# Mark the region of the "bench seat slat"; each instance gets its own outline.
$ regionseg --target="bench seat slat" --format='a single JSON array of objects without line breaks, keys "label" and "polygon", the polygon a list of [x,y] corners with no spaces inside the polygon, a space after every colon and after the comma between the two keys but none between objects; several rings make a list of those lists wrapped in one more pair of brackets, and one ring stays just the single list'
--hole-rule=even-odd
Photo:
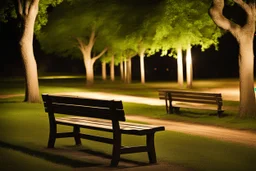
[{"label": "bench seat slat", "polygon": [[215,106],[211,106],[207,105],[208,106],[202,105],[193,105],[178,103],[177,104],[176,102],[175,107],[186,108],[198,109],[209,110],[218,110],[216,104]]},{"label": "bench seat slat", "polygon": [[[78,125],[85,128],[88,128],[96,130],[103,130],[108,132],[112,132],[113,130],[111,121],[99,119],[94,119],[82,117],[63,117],[61,118],[56,118],[56,122],[57,124],[72,125]],[[164,130],[164,127],[162,126],[156,126],[143,124],[131,123],[124,122],[120,122],[120,127],[121,133],[128,134],[144,135],[152,132]]]},{"label": "bench seat slat", "polygon": [[178,98],[172,98],[172,100],[173,102],[178,101],[183,102],[198,103],[211,104],[215,104],[216,105],[217,104],[216,100],[211,100],[197,99],[192,99]]}]

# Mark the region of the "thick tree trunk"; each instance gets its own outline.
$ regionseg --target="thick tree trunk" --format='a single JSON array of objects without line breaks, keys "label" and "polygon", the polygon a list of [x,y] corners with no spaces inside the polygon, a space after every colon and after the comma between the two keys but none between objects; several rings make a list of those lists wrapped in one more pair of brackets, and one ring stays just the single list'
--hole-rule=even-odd
[{"label": "thick tree trunk", "polygon": [[94,82],[94,76],[93,67],[93,63],[90,56],[90,53],[86,52],[84,52],[83,55],[84,62],[86,73],[86,81],[87,85],[92,85]]},{"label": "thick tree trunk", "polygon": [[183,85],[184,80],[183,77],[183,64],[182,53],[182,49],[181,47],[177,49],[177,71],[178,69],[177,74],[178,84],[181,88]]},{"label": "thick tree trunk", "polygon": [[30,6],[26,8],[27,12],[25,15],[23,12],[23,8],[22,4],[19,3],[19,7],[20,9],[19,13],[23,21],[22,25],[23,27],[23,32],[21,38],[19,42],[22,60],[23,60],[25,71],[25,97],[24,101],[26,102],[37,103],[41,102],[41,98],[39,92],[39,88],[38,77],[36,60],[35,60],[33,48],[33,40],[34,30],[35,20],[38,13],[38,6],[39,0],[34,0],[36,1],[31,2]]},{"label": "thick tree trunk", "polygon": [[141,83],[144,84],[145,82],[145,68],[144,59],[145,53],[144,55],[145,51],[145,47],[143,50],[142,48],[139,55],[140,57],[140,65],[141,79]]},{"label": "thick tree trunk", "polygon": [[111,58],[110,69],[110,73],[111,81],[115,81],[115,73],[114,66],[115,68],[114,61],[114,54]]},{"label": "thick tree trunk", "polygon": [[239,111],[240,117],[248,117],[253,116],[251,117],[256,117],[255,106],[255,102],[254,81],[254,72],[253,74],[254,66],[253,43],[253,39],[249,40],[250,39],[243,39],[239,41],[239,63],[240,83],[240,102]]},{"label": "thick tree trunk", "polygon": [[247,4],[246,1],[240,0],[233,0],[238,5],[244,10],[247,15],[246,23],[242,26],[232,22],[223,15],[223,11],[225,4],[224,0],[213,0],[212,6],[209,11],[211,17],[216,24],[220,27],[231,32],[238,42],[239,46],[239,63],[240,85],[240,96],[239,117],[256,117],[255,93],[254,90],[254,61],[253,44],[253,40],[255,32],[255,4],[253,3]]},{"label": "thick tree trunk", "polygon": [[93,28],[91,33],[89,41],[87,45],[84,42],[84,41],[79,38],[77,38],[77,40],[79,44],[79,48],[83,56],[84,63],[86,71],[86,77],[87,85],[92,85],[94,82],[94,73],[93,69],[95,61],[101,57],[107,50],[107,48],[103,49],[101,53],[96,56],[92,57],[91,56],[92,49],[94,45],[96,40],[95,35],[95,29]]},{"label": "thick tree trunk", "polygon": [[186,70],[187,84],[187,88],[192,88],[193,76],[193,66],[192,62],[191,47],[189,43],[186,53]]},{"label": "thick tree trunk", "polygon": [[104,61],[102,61],[102,80],[106,80],[107,76],[106,71],[106,62]]}]

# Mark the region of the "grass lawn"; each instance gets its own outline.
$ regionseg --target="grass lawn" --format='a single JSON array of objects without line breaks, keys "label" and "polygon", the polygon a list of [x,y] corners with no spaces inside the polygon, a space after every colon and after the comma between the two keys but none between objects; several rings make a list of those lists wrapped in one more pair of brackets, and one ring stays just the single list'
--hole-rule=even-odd
[{"label": "grass lawn", "polygon": [[[100,163],[73,156],[66,153],[53,153],[46,149],[48,134],[48,118],[44,111],[42,104],[30,104],[17,102],[22,98],[12,98],[12,100],[0,103],[1,112],[0,119],[0,152],[1,161],[0,170],[17,170],[21,168],[25,170],[33,170],[40,167],[40,170],[71,170],[76,168],[96,166],[100,167]],[[255,170],[256,168],[254,161],[256,161],[256,149],[251,147],[219,141],[207,138],[169,131],[165,131],[156,134],[156,149],[159,163],[161,162],[179,165],[196,170]],[[106,144],[96,143],[89,141],[83,141],[84,146],[79,148],[79,150],[92,150],[95,152],[108,155],[111,154],[111,146]],[[56,143],[56,148],[59,149],[75,150],[73,139],[58,139]],[[122,158],[126,160],[147,163],[147,157],[145,153],[123,155]],[[139,144],[144,143],[144,138],[131,136],[123,136],[124,144]],[[67,127],[60,127],[60,130],[65,130]],[[99,134],[99,132],[93,132]]]},{"label": "grass lawn", "polygon": [[[102,167],[99,162],[90,160],[85,157],[81,158],[65,153],[55,153],[46,149],[46,145],[48,140],[48,130],[49,128],[47,114],[45,114],[42,104],[29,104],[21,102],[24,97],[15,97],[6,99],[0,99],[0,170],[35,170],[72,170],[85,167],[89,169],[91,166]],[[165,131],[156,134],[156,146],[157,156],[160,163],[168,163],[183,166],[195,170],[256,170],[255,162],[256,160],[256,150],[255,148],[233,143],[224,142],[207,138],[169,131]],[[94,87],[86,87],[84,79],[75,78],[71,79],[44,79],[40,80],[40,91],[49,93],[64,92],[77,92],[92,91],[109,92],[119,94],[123,94],[157,98],[157,89],[162,88],[176,88],[176,83],[151,83],[144,85],[136,83],[129,85],[120,82],[114,83],[97,81]],[[124,107],[127,114],[135,114],[173,120],[215,125],[240,129],[256,130],[256,121],[252,119],[243,120],[236,117],[236,113],[232,111],[225,111],[228,115],[222,118],[214,116],[210,116],[203,111],[184,110],[182,115],[165,115],[165,106],[153,106],[141,104],[129,103],[124,103]],[[111,154],[111,146],[106,144],[96,143],[89,141],[83,141],[84,146],[79,148],[72,146],[74,144],[73,139],[58,139],[56,143],[57,149],[72,150],[87,150],[107,155]],[[21,80],[2,80],[0,86],[0,94],[17,94],[24,93],[24,82]],[[236,81],[228,80],[219,81],[211,80],[199,81],[195,83],[195,89],[202,90],[206,87],[211,88],[226,86],[229,82],[230,87],[238,86]],[[132,161],[147,162],[147,156],[143,153],[136,154],[122,155],[123,159]],[[124,136],[123,140],[125,144],[144,143],[144,138],[129,136]],[[231,106],[237,106],[239,103],[227,101],[225,103]],[[60,130],[65,130],[67,127],[61,127]],[[99,134],[99,132],[93,132]]]},{"label": "grass lawn", "polygon": [[[162,88],[164,89],[166,88],[179,89],[176,82],[150,82],[143,85],[137,82],[130,84],[125,84],[120,81],[115,81],[114,83],[110,81],[106,81],[96,80],[94,86],[86,86],[84,78],[78,77],[43,77],[39,80],[41,93],[48,93],[71,92],[102,92],[115,94],[130,95],[144,97],[149,97],[153,98],[158,99],[158,94],[157,90]],[[182,115],[173,114],[175,115],[167,115],[165,111],[165,106],[155,106],[125,102],[124,105],[126,113],[129,114],[144,115],[156,118],[169,119],[171,120],[188,122],[226,127],[230,128],[239,129],[244,129],[249,130],[256,131],[255,119],[241,119],[237,117],[236,111],[229,110],[225,110],[224,114],[227,116],[220,118],[214,116],[208,115],[216,112],[212,111],[198,110],[188,109],[181,109]],[[193,84],[194,87],[193,90],[201,91],[206,90],[212,88],[230,88],[230,89],[238,87],[238,80],[234,79],[221,79],[219,80],[195,80]],[[21,79],[2,79],[0,86],[0,95],[9,94],[24,94],[24,81]],[[224,101],[224,107],[232,107],[236,109],[238,108],[239,102],[233,101]]]}]

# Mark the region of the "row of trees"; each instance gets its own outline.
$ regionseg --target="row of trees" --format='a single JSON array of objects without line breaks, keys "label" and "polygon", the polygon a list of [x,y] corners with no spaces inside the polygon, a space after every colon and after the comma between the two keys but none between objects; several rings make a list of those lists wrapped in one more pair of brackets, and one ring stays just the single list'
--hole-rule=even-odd
[{"label": "row of trees", "polygon": [[[38,86],[36,63],[34,56],[32,43],[34,30],[41,43],[44,50],[51,53],[54,52],[66,56],[78,57],[83,56],[88,82],[90,85],[93,81],[93,63],[102,56],[103,66],[105,62],[111,61],[117,63],[125,61],[124,66],[128,80],[131,78],[130,74],[131,58],[136,55],[139,55],[141,60],[141,71],[142,83],[145,79],[143,70],[144,64],[143,60],[145,55],[149,56],[161,50],[163,54],[176,55],[178,66],[178,80],[179,84],[183,84],[182,68],[182,50],[187,50],[187,58],[190,62],[187,66],[187,70],[192,72],[191,45],[201,45],[203,50],[212,45],[216,45],[220,32],[214,24],[208,15],[208,10],[211,2],[213,2],[210,11],[211,16],[214,22],[220,27],[231,32],[239,42],[240,48],[239,62],[240,66],[240,116],[256,116],[256,111],[253,84],[254,79],[253,72],[253,55],[252,42],[255,29],[255,5],[253,1],[233,0],[232,2],[241,7],[245,12],[247,16],[247,20],[245,24],[241,26],[232,22],[223,15],[224,4],[224,0],[206,0],[202,1],[170,0],[110,0],[106,1],[102,0],[69,0],[69,3],[63,3],[52,10],[47,26],[41,30],[41,26],[47,24],[47,12],[54,6],[62,2],[62,0],[3,0],[1,3],[0,16],[2,21],[6,21],[9,16],[18,17],[22,30],[20,42],[21,55],[24,63],[26,76],[26,92],[25,101],[34,102],[40,101]],[[189,86],[192,86],[192,75],[191,72],[188,75]]]},{"label": "row of trees", "polygon": [[[131,58],[137,55],[140,55],[141,82],[145,84],[144,57],[149,56],[161,50],[164,55],[171,52],[171,56],[178,54],[178,81],[180,86],[183,86],[182,50],[187,50],[187,61],[191,61],[187,65],[188,87],[192,87],[192,70],[191,45],[201,45],[203,50],[218,43],[217,39],[221,35],[219,30],[210,18],[207,12],[211,1],[196,2],[196,1],[150,0],[125,0],[121,1],[117,0],[101,1],[81,0],[83,1],[77,1],[71,5],[67,3],[62,4],[51,12],[49,22],[38,36],[41,44],[44,50],[50,53],[58,53],[64,56],[81,57],[81,53],[85,64],[87,81],[88,85],[93,83],[93,65],[97,59],[101,57],[102,62],[109,62],[114,60],[116,64],[124,65],[124,80],[130,83],[131,75]],[[90,56],[93,54],[99,54],[95,56]]]}]

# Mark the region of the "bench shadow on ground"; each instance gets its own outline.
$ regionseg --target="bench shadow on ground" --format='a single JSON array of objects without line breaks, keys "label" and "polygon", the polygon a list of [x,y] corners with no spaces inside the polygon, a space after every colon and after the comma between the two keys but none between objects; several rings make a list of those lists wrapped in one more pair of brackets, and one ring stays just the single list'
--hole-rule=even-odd
[{"label": "bench shadow on ground", "polygon": [[[25,154],[45,160],[53,163],[58,164],[65,165],[74,168],[98,167],[105,168],[113,168],[111,167],[110,167],[111,155],[97,151],[95,151],[88,149],[76,149],[76,146],[65,146],[64,148],[60,148],[48,149],[44,147],[38,149],[31,149],[31,148],[18,145],[5,142],[0,140],[0,147],[3,148],[14,150]],[[121,158],[120,163],[117,168],[131,168],[145,166],[150,165],[147,163],[134,161],[132,160]],[[82,159],[75,159],[73,154],[73,157],[65,157],[67,156],[72,156],[72,154],[70,155],[70,151],[74,151],[73,152],[76,156],[78,152],[80,156],[83,155]]]},{"label": "bench shadow on ground", "polygon": [[31,149],[27,147],[16,145],[0,141],[0,147],[10,149],[21,152],[25,154],[29,155],[46,160],[53,163],[60,164],[76,168],[79,167],[90,167],[99,165],[101,164],[94,163],[90,163],[73,159],[63,156],[49,153],[49,152],[40,151],[40,150]]},{"label": "bench shadow on ground", "polygon": [[[194,118],[201,118],[212,117],[210,116],[214,117],[218,117],[218,114],[216,112],[202,111],[195,111],[185,110],[181,110],[178,112],[172,113],[174,114],[181,117]],[[224,112],[224,114],[223,112],[220,116],[220,118],[226,117],[231,115],[229,114]]]},{"label": "bench shadow on ground", "polygon": [[[107,159],[109,159],[109,163],[111,160],[112,156],[108,154],[97,151],[92,150],[88,149],[84,149],[79,151],[96,156],[101,157]],[[121,157],[120,162],[123,162],[128,163],[133,165],[144,166],[149,164],[147,163],[142,162],[126,159],[125,159]]]}]

